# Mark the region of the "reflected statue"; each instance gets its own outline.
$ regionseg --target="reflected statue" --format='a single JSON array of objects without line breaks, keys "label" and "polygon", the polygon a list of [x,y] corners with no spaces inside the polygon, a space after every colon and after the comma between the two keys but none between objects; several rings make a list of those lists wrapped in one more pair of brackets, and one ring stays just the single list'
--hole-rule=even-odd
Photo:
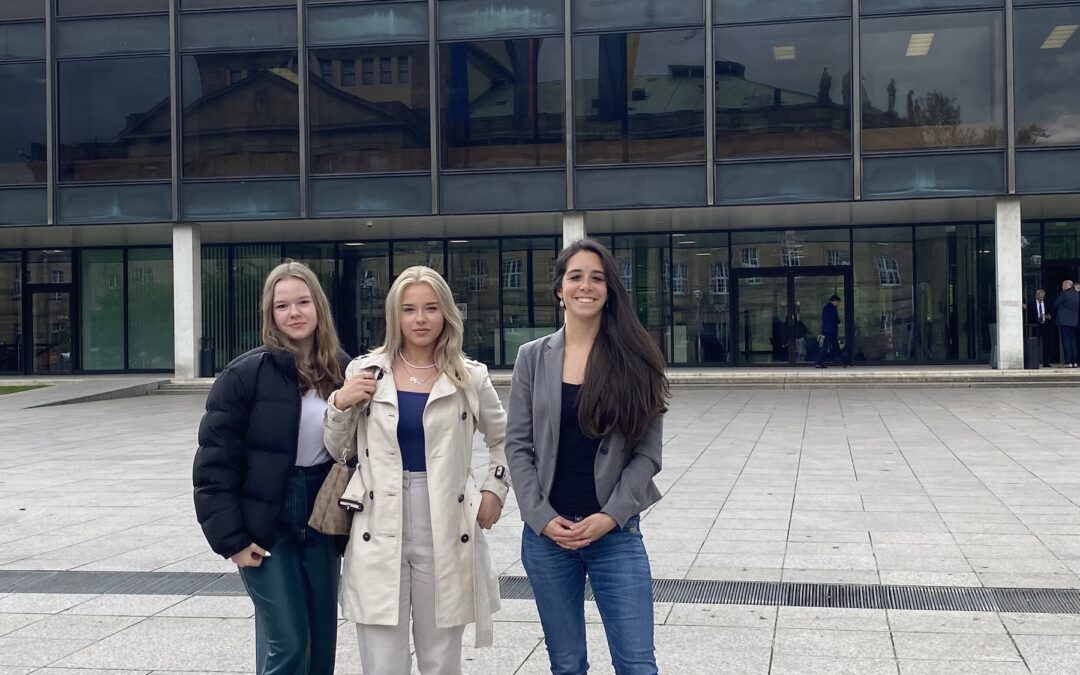
[{"label": "reflected statue", "polygon": [[851,73],[849,69],[842,77],[842,103],[845,105],[850,105],[851,101]]},{"label": "reflected statue", "polygon": [[907,118],[913,125],[915,122],[915,111],[914,94],[913,90],[909,90],[906,97],[906,104]]},{"label": "reflected statue", "polygon": [[891,117],[896,115],[895,109],[896,101],[896,86],[895,79],[891,79],[887,87],[887,93],[888,105],[887,112]]},{"label": "reflected statue", "polygon": [[824,67],[819,81],[818,102],[822,104],[831,103],[831,90],[832,78],[828,71],[827,67]]}]

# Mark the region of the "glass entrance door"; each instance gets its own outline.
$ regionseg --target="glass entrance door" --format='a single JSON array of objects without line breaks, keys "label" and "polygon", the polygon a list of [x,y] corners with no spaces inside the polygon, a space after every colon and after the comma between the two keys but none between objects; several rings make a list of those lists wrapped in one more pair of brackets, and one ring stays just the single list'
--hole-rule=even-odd
[{"label": "glass entrance door", "polygon": [[71,299],[68,290],[34,292],[30,294],[31,323],[30,362],[32,374],[47,374],[72,373]]},{"label": "glass entrance door", "polygon": [[[733,330],[733,342],[738,345],[737,363],[743,365],[807,365],[815,363],[820,348],[818,338],[822,331],[822,312],[830,297],[835,294],[843,299],[850,297],[851,283],[850,267],[822,268],[740,270],[736,271]],[[848,344],[849,311],[841,304],[840,348]]]}]

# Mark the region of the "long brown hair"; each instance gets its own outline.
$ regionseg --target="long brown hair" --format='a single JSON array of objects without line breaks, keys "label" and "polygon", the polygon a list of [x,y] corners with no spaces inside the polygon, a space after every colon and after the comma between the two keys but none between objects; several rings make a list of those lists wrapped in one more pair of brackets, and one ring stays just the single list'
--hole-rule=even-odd
[{"label": "long brown hair", "polygon": [[[268,276],[264,284],[261,304],[263,321],[261,335],[263,344],[268,348],[288,351],[294,355],[301,391],[305,393],[314,389],[324,399],[343,383],[340,356],[340,344],[327,298],[316,275],[304,264],[293,261],[286,261],[274,268]],[[277,283],[289,278],[297,278],[306,284],[315,304],[316,312],[316,328],[311,359],[305,358],[295,343],[278,329],[273,319],[273,299]]]},{"label": "long brown hair", "polygon": [[454,301],[452,292],[445,280],[436,270],[425,266],[412,266],[403,271],[392,284],[385,301],[386,333],[384,344],[372,351],[376,353],[386,353],[392,360],[400,351],[404,342],[401,330],[401,302],[405,289],[414,284],[425,283],[433,289],[444,318],[443,328],[436,344],[434,356],[438,371],[445,374],[460,388],[467,386],[469,376],[465,366],[463,350],[463,322],[460,311]]},{"label": "long brown hair", "polygon": [[670,386],[665,373],[665,360],[656,343],[641,324],[623,282],[614,257],[608,249],[595,240],[583,239],[569,244],[557,257],[553,271],[552,292],[556,300],[570,260],[575,254],[584,251],[596,254],[600,259],[607,289],[607,300],[601,315],[599,332],[590,352],[583,382],[578,399],[578,417],[582,430],[591,437],[602,437],[615,430],[632,444],[642,438],[656,418],[667,411],[667,401],[670,397]]}]

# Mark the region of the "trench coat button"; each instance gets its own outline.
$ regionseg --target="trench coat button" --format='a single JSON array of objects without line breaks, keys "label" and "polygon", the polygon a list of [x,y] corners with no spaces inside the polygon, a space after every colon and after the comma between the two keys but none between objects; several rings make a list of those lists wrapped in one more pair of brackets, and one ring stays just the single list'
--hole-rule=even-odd
[{"label": "trench coat button", "polygon": [[464,534],[461,538],[461,542],[464,543],[468,543],[468,542],[470,538],[468,534]]},{"label": "trench coat button", "polygon": [[467,414],[466,412],[462,412],[461,417],[462,420],[466,420],[467,418]]},{"label": "trench coat button", "polygon": [[363,504],[358,504],[356,509],[358,512],[362,512],[364,509],[364,508]]},{"label": "trench coat button", "polygon": [[371,537],[370,533],[367,532],[363,533],[362,538],[364,541],[368,541],[372,538]]},{"label": "trench coat button", "polygon": [[368,457],[369,455],[369,449],[367,448],[365,448],[365,456]]},{"label": "trench coat button", "polygon": [[366,417],[370,417],[371,413],[370,407],[368,407],[365,413]]},{"label": "trench coat button", "polygon": [[374,498],[374,493],[373,491],[369,491],[369,498],[372,499]]},{"label": "trench coat button", "polygon": [[457,500],[460,504],[461,503],[464,501],[464,496],[463,494],[459,494]]},{"label": "trench coat button", "polygon": [[600,455],[604,455],[608,454],[608,450],[609,451],[607,446],[601,446],[599,449]]}]

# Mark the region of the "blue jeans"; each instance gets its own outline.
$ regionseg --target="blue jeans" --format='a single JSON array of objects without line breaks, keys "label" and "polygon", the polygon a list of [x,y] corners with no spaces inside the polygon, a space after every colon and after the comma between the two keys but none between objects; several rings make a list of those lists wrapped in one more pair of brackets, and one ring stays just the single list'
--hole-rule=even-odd
[{"label": "blue jeans", "polygon": [[585,581],[588,576],[603,623],[613,664],[618,675],[653,675],[657,673],[654,651],[654,627],[651,572],[639,525],[639,518],[635,516],[629,520],[624,528],[617,528],[582,549],[566,550],[547,537],[535,534],[526,524],[522,540],[522,561],[534,594],[543,629],[553,675],[584,675],[588,670],[584,601]]},{"label": "blue jeans", "polygon": [[261,675],[333,675],[336,652],[337,620],[337,593],[340,569],[334,538],[317,532],[307,525],[317,493],[330,467],[330,462],[316,467],[294,469],[289,478],[277,539],[270,549],[272,556],[264,559],[259,567],[240,568],[240,575],[255,607],[256,651],[256,674]]}]

